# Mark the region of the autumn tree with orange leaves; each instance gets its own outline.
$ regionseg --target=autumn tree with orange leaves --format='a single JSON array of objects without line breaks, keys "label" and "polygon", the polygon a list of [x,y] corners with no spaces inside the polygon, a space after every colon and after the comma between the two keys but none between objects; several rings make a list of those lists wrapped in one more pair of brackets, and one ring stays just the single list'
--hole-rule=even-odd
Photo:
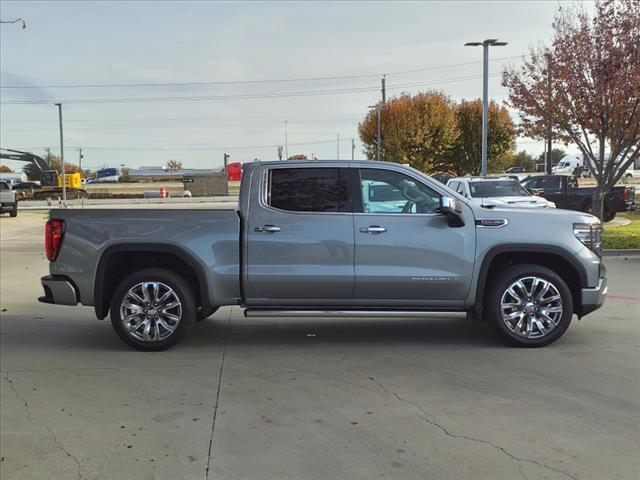
[{"label": "autumn tree with orange leaves", "polygon": [[626,170],[640,155],[640,2],[636,0],[598,0],[595,6],[595,14],[591,17],[579,7],[560,9],[553,23],[553,37],[550,45],[531,50],[522,67],[518,69],[507,69],[503,75],[503,85],[509,88],[509,104],[519,112],[524,127],[536,128],[547,118],[567,140],[579,148],[585,159],[585,164],[598,183],[590,211],[603,218],[603,198],[620,179]]},{"label": "autumn tree with orange leaves", "polygon": [[[449,97],[440,92],[430,91],[412,96],[407,94],[387,100],[381,107],[381,129],[383,133],[381,145],[381,160],[406,163],[417,169],[427,172],[433,170],[451,148],[458,136],[458,130],[455,113],[455,106]],[[375,108],[369,111],[359,126],[359,133],[368,159],[376,158],[377,120],[377,112]]]}]

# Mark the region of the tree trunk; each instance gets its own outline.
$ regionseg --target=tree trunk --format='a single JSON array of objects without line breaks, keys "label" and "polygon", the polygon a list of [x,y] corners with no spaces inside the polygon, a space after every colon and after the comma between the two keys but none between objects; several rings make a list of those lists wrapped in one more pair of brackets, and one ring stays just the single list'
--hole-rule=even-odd
[{"label": "tree trunk", "polygon": [[605,193],[602,185],[600,184],[596,186],[592,202],[592,214],[596,216],[602,221],[604,216],[604,199]]}]

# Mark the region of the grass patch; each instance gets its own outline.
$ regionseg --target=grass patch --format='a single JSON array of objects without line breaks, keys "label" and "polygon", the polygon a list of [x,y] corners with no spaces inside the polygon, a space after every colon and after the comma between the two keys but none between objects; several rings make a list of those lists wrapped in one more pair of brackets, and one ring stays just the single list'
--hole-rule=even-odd
[{"label": "grass patch", "polygon": [[633,212],[628,212],[618,213],[616,218],[627,218],[631,220],[630,224],[622,226],[605,225],[603,237],[603,248],[608,249],[640,249],[640,211],[637,210]]}]

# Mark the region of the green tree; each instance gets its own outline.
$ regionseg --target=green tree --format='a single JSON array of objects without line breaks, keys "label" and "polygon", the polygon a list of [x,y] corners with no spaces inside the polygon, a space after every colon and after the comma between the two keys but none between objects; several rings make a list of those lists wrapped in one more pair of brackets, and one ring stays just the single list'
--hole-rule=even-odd
[{"label": "green tree", "polygon": [[[463,100],[456,108],[456,116],[457,124],[460,134],[452,148],[443,159],[442,169],[454,172],[459,175],[471,174],[476,175],[481,173],[482,118],[482,101],[478,99],[470,101]],[[488,156],[487,164],[489,173],[502,172],[513,160],[516,132],[513,122],[506,108],[491,101],[489,107]]]},{"label": "green tree", "polygon": [[523,166],[526,170],[531,172],[535,170],[536,163],[536,159],[530,154],[523,150],[513,156],[513,161],[511,166]]},{"label": "green tree", "polygon": [[[562,149],[558,148],[553,148],[551,151],[551,158],[552,166],[557,165],[561,159],[568,154]],[[539,163],[544,163],[546,159],[544,152],[539,155],[537,162]]]},{"label": "green tree", "polygon": [[[440,92],[430,91],[414,95],[404,94],[389,100],[381,105],[381,130],[382,134],[381,153],[382,160],[408,164],[417,169],[427,172],[433,170],[452,146],[458,136],[454,105],[450,98]],[[377,118],[376,109],[371,109],[359,125],[359,132],[367,158],[372,159],[376,158]]]}]

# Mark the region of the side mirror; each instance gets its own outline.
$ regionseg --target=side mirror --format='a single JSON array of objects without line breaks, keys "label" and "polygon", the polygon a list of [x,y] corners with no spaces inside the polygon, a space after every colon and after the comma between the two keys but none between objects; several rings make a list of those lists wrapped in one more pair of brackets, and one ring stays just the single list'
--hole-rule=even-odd
[{"label": "side mirror", "polygon": [[439,213],[443,214],[447,219],[449,226],[454,227],[461,227],[465,225],[464,220],[462,216],[462,209],[460,204],[455,198],[443,196],[440,201]]}]

